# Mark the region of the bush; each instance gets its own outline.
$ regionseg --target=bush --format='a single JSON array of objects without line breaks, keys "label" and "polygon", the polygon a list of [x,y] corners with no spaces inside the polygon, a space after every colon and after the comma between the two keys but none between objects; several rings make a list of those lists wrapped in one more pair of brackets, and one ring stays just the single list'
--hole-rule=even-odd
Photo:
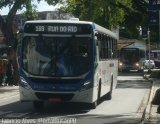
[{"label": "bush", "polygon": [[160,78],[160,71],[152,71],[150,77],[153,78]]}]

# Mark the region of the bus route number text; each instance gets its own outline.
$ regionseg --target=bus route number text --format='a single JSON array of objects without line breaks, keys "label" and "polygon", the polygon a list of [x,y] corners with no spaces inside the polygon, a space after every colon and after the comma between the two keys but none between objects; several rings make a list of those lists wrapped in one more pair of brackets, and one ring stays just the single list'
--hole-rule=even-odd
[{"label": "bus route number text", "polygon": [[55,33],[53,32],[57,33],[59,32],[62,33],[66,33],[64,32],[71,33],[69,32],[74,33],[78,31],[78,30],[77,26],[42,26],[38,25],[40,26],[35,26],[35,31],[38,32],[51,32]]}]

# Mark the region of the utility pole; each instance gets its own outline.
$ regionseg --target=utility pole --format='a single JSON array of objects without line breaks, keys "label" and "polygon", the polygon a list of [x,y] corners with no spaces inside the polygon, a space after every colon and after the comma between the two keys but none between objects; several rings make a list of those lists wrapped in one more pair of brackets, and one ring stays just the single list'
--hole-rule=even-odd
[{"label": "utility pole", "polygon": [[158,23],[159,27],[159,31],[158,29],[159,33],[159,40],[157,45],[159,49],[160,47],[160,10],[158,11],[159,19],[159,25]]},{"label": "utility pole", "polygon": [[150,32],[149,27],[147,33],[148,41],[148,51],[149,63],[149,68],[148,72],[152,71],[150,69]]}]

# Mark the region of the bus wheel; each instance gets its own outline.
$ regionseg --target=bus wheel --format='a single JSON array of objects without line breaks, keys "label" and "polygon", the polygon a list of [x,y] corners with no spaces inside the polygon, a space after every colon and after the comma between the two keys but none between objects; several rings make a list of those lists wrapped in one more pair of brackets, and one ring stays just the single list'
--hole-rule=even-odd
[{"label": "bus wheel", "polygon": [[90,108],[92,109],[96,109],[96,108],[98,104],[97,99],[95,102],[91,103]]},{"label": "bus wheel", "polygon": [[91,108],[94,109],[95,109],[100,102],[101,89],[101,83],[99,83],[98,89],[97,100],[95,102],[91,103]]},{"label": "bus wheel", "polygon": [[110,90],[106,95],[106,100],[111,100],[112,99],[112,95],[113,85],[113,74],[111,77],[111,83]]},{"label": "bus wheel", "polygon": [[44,102],[42,101],[35,101],[33,102],[33,106],[36,112],[37,111],[41,111],[42,110],[44,106]]},{"label": "bus wheel", "polygon": [[101,83],[100,81],[98,89],[97,102],[99,105],[101,94]]}]

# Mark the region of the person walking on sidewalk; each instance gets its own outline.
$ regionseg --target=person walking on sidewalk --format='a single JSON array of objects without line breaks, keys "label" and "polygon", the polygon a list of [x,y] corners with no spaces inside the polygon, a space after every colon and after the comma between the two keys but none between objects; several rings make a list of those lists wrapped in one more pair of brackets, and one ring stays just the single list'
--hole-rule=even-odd
[{"label": "person walking on sidewalk", "polygon": [[2,85],[3,77],[3,67],[1,63],[0,64],[0,87]]},{"label": "person walking on sidewalk", "polygon": [[7,78],[6,83],[9,85],[13,85],[13,68],[12,61],[10,59],[7,64],[7,68],[6,66],[7,70],[6,68],[6,74]]}]

